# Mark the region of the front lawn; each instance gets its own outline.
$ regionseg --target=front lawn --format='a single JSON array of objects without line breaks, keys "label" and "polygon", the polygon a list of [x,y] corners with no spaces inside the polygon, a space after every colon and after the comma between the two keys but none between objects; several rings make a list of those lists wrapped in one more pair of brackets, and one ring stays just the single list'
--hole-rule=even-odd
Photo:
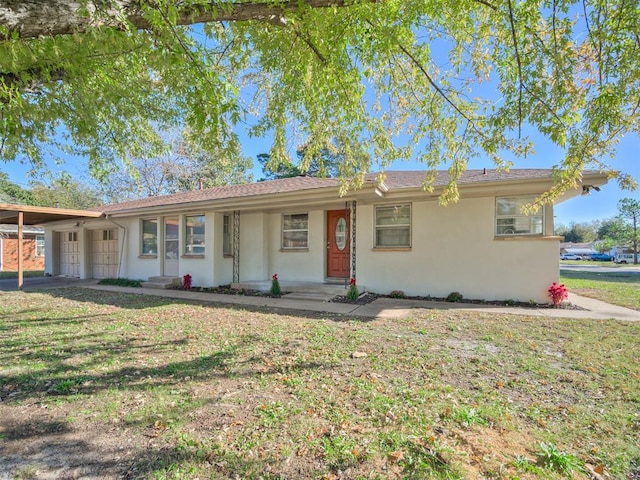
[{"label": "front lawn", "polygon": [[573,271],[566,270],[561,272],[561,280],[567,287],[570,291],[577,294],[633,309],[640,310],[640,274],[629,273]]},{"label": "front lawn", "polygon": [[[34,277],[40,277],[44,276],[44,270],[39,270],[33,271],[27,270],[29,271],[23,271],[23,278]],[[17,279],[18,275],[18,271],[2,271],[0,274],[0,279],[10,279],[14,278]]]},{"label": "front lawn", "polygon": [[454,311],[422,310],[408,318],[378,320],[321,316],[296,312],[259,311],[144,296],[71,288],[40,293],[0,292],[0,436],[2,456],[0,478],[77,477],[124,478],[359,479],[415,478],[464,479],[602,478],[638,478],[640,474],[640,365],[636,358],[640,335],[640,323],[553,319]]}]

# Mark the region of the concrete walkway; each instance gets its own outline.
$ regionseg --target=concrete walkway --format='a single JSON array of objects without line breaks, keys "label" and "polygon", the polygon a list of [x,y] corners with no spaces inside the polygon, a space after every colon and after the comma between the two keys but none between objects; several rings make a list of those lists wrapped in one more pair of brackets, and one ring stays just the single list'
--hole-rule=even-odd
[{"label": "concrete walkway", "polygon": [[503,307],[473,304],[427,301],[404,299],[380,298],[366,305],[326,302],[298,299],[288,299],[286,295],[281,298],[219,294],[203,292],[191,292],[180,290],[163,290],[140,288],[105,286],[92,283],[82,283],[77,286],[91,289],[136,294],[141,294],[180,299],[229,304],[251,307],[262,307],[298,310],[372,318],[399,318],[411,316],[416,309],[433,309],[475,311],[486,313],[510,314],[562,318],[587,319],[611,319],[633,321],[640,321],[640,311],[617,306],[569,293],[569,302],[582,308],[581,310],[544,308]]},{"label": "concrete walkway", "polygon": [[[640,321],[640,311],[625,308],[570,293],[568,300],[571,304],[578,306],[581,310],[544,308],[527,308],[458,303],[385,298],[379,298],[365,305],[325,302],[310,299],[290,298],[286,295],[281,298],[219,294],[178,290],[166,290],[98,285],[95,280],[83,280],[55,277],[38,277],[25,279],[25,291],[31,291],[72,286],[97,290],[135,294],[140,294],[179,299],[228,304],[250,307],[262,307],[297,310],[371,318],[400,318],[410,316],[417,309],[432,309],[478,311],[485,313],[510,314],[562,318],[587,319],[611,319],[633,321]],[[0,280],[0,291],[16,290],[16,280]]]}]

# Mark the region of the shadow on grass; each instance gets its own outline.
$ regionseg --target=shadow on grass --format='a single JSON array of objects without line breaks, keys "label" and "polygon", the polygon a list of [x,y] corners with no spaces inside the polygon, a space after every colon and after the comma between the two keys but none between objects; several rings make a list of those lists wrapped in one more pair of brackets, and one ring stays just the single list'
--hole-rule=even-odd
[{"label": "shadow on grass", "polygon": [[375,319],[368,317],[360,317],[355,315],[324,312],[318,312],[266,306],[242,305],[232,303],[233,295],[230,295],[230,303],[208,300],[166,297],[143,293],[135,293],[135,288],[133,293],[116,292],[101,290],[88,289],[80,287],[66,287],[34,292],[71,300],[96,304],[114,306],[127,309],[145,309],[151,307],[174,305],[196,305],[214,308],[223,308],[239,312],[270,313],[285,315],[294,315],[298,317],[310,319],[326,319],[338,322],[349,321],[356,321],[367,324]]},{"label": "shadow on grass", "polygon": [[[140,335],[134,328],[114,335],[106,329],[95,332],[52,334],[46,337],[30,334],[25,338],[9,335],[0,336],[0,397],[5,405],[31,397],[90,395],[109,389],[143,391],[160,387],[179,387],[186,381],[201,382],[219,378],[257,377],[279,373],[279,369],[264,369],[269,352],[256,356],[244,356],[263,338],[253,334],[246,334],[234,340],[229,339],[222,345],[211,345],[208,351],[202,351],[194,358],[166,363],[148,367],[148,363],[159,362],[179,356],[192,357],[194,353],[183,350],[193,341],[187,335],[172,340],[156,341]],[[290,368],[300,370],[318,370],[330,368],[334,365],[309,362],[295,364]],[[82,316],[77,323],[90,322],[94,320],[91,316]],[[70,318],[60,318],[50,322],[69,323]],[[117,368],[112,367],[122,362],[130,364]],[[11,321],[5,321],[7,329],[12,329]],[[19,324],[25,320],[13,320]]]},{"label": "shadow on grass", "polygon": [[[208,450],[150,445],[146,446],[127,444],[125,439],[104,434],[93,435],[87,439],[85,432],[78,431],[64,422],[45,422],[17,421],[2,419],[0,423],[3,433],[4,444],[7,448],[0,448],[2,459],[0,463],[0,478],[35,478],[35,472],[48,478],[118,478],[125,479],[150,478],[155,474],[162,473],[179,475],[182,465],[191,464],[209,466],[214,465],[213,469],[223,469],[227,473],[261,472],[264,466],[263,461],[251,460],[212,449]],[[29,447],[20,449],[16,445],[23,445],[28,442]],[[104,439],[105,435],[112,438]]]}]

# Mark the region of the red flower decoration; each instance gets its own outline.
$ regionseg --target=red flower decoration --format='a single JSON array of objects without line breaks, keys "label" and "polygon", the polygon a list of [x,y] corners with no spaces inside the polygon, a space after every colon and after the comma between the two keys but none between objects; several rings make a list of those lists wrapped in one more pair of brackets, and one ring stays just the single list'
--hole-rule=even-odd
[{"label": "red flower decoration", "polygon": [[355,286],[356,284],[356,280],[355,278],[351,278],[350,281],[350,283],[348,283],[352,286]]},{"label": "red flower decoration", "polygon": [[554,306],[558,307],[562,302],[564,300],[568,298],[568,291],[565,285],[563,284],[558,285],[556,282],[553,282],[551,286],[549,287],[548,292]]},{"label": "red flower decoration", "polygon": [[278,279],[277,273],[276,275],[275,273],[272,277],[273,282],[274,281],[277,281]]}]

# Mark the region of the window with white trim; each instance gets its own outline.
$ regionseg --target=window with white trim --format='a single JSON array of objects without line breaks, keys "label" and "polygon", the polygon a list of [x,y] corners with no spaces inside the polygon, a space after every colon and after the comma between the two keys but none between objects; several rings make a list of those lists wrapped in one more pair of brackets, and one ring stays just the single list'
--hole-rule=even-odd
[{"label": "window with white trim", "polygon": [[496,197],[496,215],[495,234],[498,236],[542,235],[544,222],[544,208],[540,208],[537,212],[528,214],[523,212],[523,207],[534,202],[536,197],[532,195],[530,196],[522,196],[500,197]]},{"label": "window with white trim", "polygon": [[157,255],[158,251],[158,219],[142,219],[142,255]]},{"label": "window with white trim", "polygon": [[300,213],[296,214],[283,214],[282,233],[282,249],[304,249],[308,248],[308,213]]},{"label": "window with white trim", "polygon": [[36,236],[35,241],[35,254],[37,257],[41,257],[45,255],[45,237],[43,236]]},{"label": "window with white trim", "polygon": [[375,209],[375,247],[383,248],[404,247],[411,247],[411,204],[401,204],[403,205],[377,206]]},{"label": "window with white trim", "polygon": [[185,216],[185,255],[203,255],[205,252],[205,216],[203,215]]}]

